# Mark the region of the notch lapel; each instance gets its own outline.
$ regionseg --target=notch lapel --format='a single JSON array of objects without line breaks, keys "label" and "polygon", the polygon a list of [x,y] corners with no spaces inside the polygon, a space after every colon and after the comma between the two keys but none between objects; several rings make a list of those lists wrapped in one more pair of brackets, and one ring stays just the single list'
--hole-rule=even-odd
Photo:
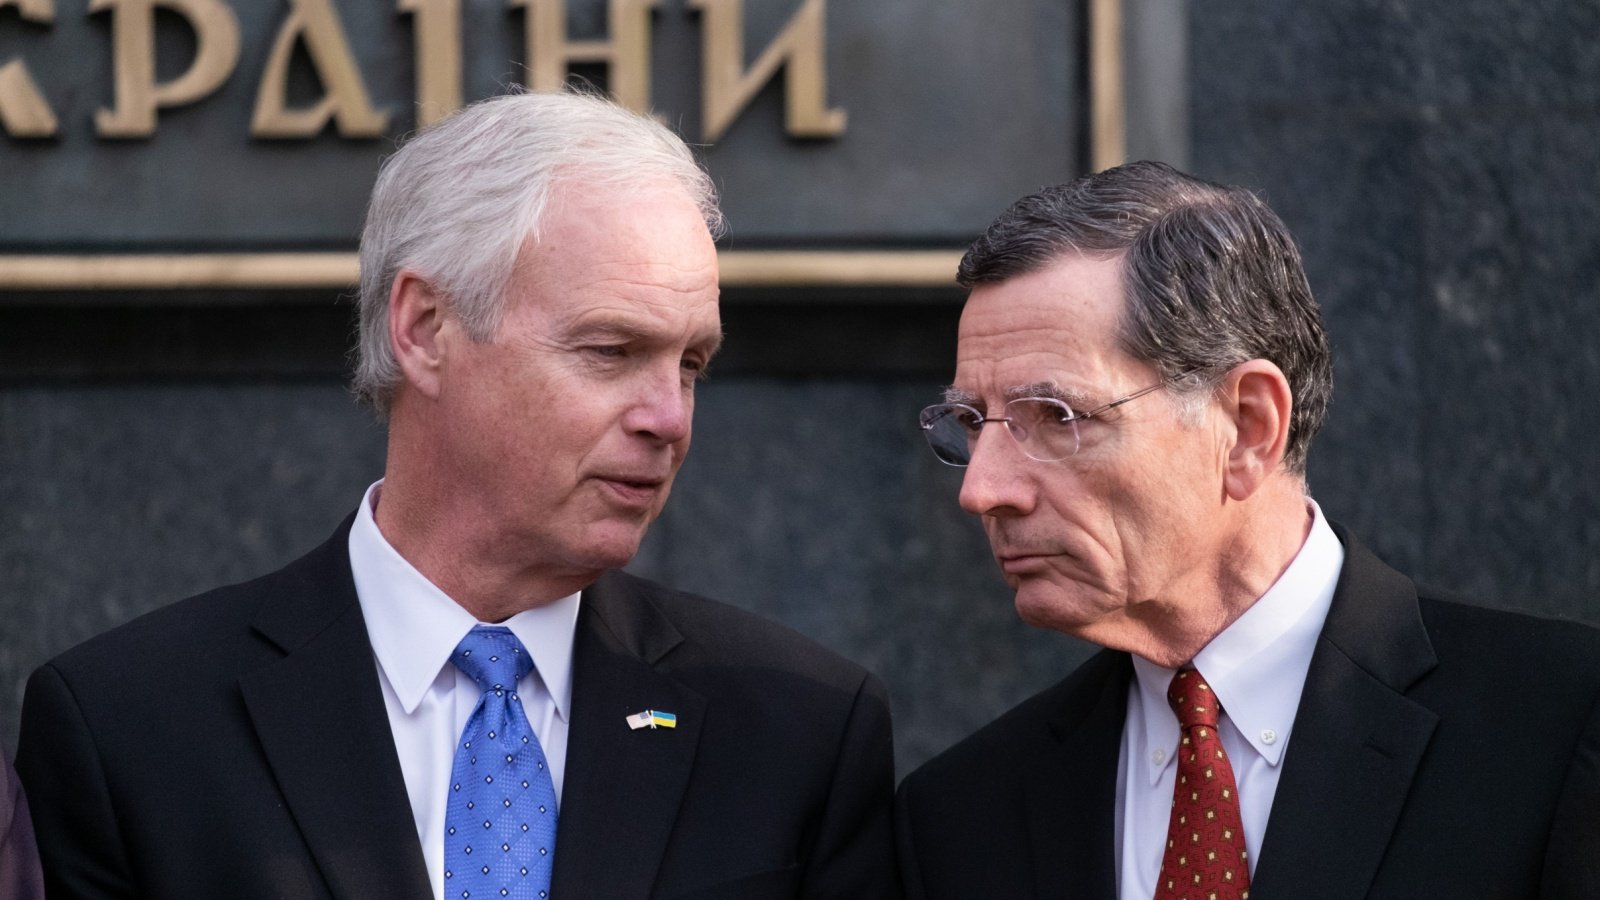
[{"label": "notch lapel", "polygon": [[1252,887],[1254,898],[1335,898],[1365,896],[1376,873],[1439,717],[1406,697],[1405,691],[1437,664],[1422,620],[1413,582],[1386,566],[1335,524],[1347,554],[1328,619],[1314,651]]},{"label": "notch lapel", "polygon": [[254,628],[284,651],[283,659],[246,674],[240,681],[246,707],[287,805],[333,895],[344,900],[432,899],[432,894],[383,701],[375,663],[349,569],[347,546],[349,519],[327,543],[284,572],[269,593]]},{"label": "notch lapel", "polygon": [[1066,686],[1069,692],[1060,712],[1050,720],[1045,769],[1031,790],[1027,791],[1027,817],[1036,895],[1040,898],[1094,898],[1113,900],[1116,896],[1115,848],[1116,792],[1121,737],[1126,714],[1128,687],[1133,671],[1128,654],[1104,650],[1084,665]]},{"label": "notch lapel", "polygon": [[[655,665],[683,640],[680,635],[634,580],[618,572],[607,572],[583,594],[573,653],[573,706],[552,889],[557,896],[600,897],[645,897],[651,894],[693,766],[707,700],[657,669]],[[677,727],[631,730],[625,718],[648,708],[677,714]]]}]

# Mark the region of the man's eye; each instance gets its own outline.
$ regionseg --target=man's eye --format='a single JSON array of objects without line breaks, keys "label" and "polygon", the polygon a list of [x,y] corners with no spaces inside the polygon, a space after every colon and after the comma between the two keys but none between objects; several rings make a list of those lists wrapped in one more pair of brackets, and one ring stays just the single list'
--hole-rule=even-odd
[{"label": "man's eye", "polygon": [[704,380],[707,376],[707,366],[703,361],[690,358],[686,358],[680,361],[680,366],[683,371],[694,380]]},{"label": "man's eye", "polygon": [[982,427],[984,419],[980,413],[973,409],[957,408],[952,414],[956,421],[966,429],[975,431]]},{"label": "man's eye", "polygon": [[627,348],[623,345],[593,345],[586,348],[587,352],[591,353],[597,356],[610,359],[619,359],[627,356]]},{"label": "man's eye", "polygon": [[1067,408],[1051,404],[1047,407],[1042,416],[1043,421],[1048,424],[1061,426],[1071,424],[1075,418]]},{"label": "man's eye", "polygon": [[1036,429],[1064,432],[1074,431],[1078,425],[1077,421],[1066,417],[1064,414],[1049,414],[1033,425]]}]

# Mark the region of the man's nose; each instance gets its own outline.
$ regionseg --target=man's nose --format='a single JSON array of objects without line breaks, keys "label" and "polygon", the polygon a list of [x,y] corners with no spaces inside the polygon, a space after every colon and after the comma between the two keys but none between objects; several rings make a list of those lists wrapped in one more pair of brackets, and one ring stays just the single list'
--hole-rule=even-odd
[{"label": "man's nose", "polygon": [[631,432],[651,437],[665,444],[675,443],[688,437],[691,431],[693,410],[693,383],[685,383],[681,369],[674,363],[670,371],[652,372],[640,388],[640,394],[625,416],[624,425]]},{"label": "man's nose", "polygon": [[1028,468],[1031,462],[1011,435],[1007,424],[997,419],[991,419],[974,439],[959,498],[961,507],[971,514],[983,516],[1012,516],[1025,515],[1032,511],[1035,500],[1035,488]]}]

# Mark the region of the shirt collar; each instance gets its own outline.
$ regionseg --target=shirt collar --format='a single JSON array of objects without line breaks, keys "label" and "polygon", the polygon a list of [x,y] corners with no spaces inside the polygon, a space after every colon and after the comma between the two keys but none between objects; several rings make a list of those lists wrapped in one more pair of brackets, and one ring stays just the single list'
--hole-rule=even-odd
[{"label": "shirt collar", "polygon": [[[1236,728],[1256,752],[1273,767],[1281,763],[1317,640],[1325,621],[1344,558],[1344,550],[1315,501],[1307,500],[1314,518],[1311,531],[1294,560],[1265,594],[1196,655],[1192,664],[1202,673]],[[1178,722],[1165,697],[1174,671],[1134,655],[1133,660],[1140,698],[1147,748],[1176,748],[1180,737]],[[1172,755],[1169,749],[1158,764],[1153,757],[1145,762],[1153,785]]]},{"label": "shirt collar", "polygon": [[[370,486],[357,512],[349,537],[351,568],[374,654],[407,715],[413,713],[446,665],[459,642],[479,621],[431,582],[392,547],[377,526],[373,514],[382,480]],[[509,628],[533,657],[536,670],[563,721],[570,721],[572,651],[580,596],[576,593],[518,614],[499,624]]]}]

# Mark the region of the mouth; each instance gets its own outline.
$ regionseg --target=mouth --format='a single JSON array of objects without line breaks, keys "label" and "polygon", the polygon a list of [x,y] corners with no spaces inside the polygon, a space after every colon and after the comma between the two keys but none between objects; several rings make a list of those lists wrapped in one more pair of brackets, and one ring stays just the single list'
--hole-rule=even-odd
[{"label": "mouth", "polygon": [[996,554],[996,559],[1003,572],[1009,575],[1020,575],[1033,574],[1047,567],[1050,555],[1041,553],[1033,553],[1007,550]]},{"label": "mouth", "polygon": [[634,507],[647,507],[653,503],[660,494],[667,482],[665,477],[627,473],[615,473],[596,476],[596,479],[613,498],[625,506]]}]

